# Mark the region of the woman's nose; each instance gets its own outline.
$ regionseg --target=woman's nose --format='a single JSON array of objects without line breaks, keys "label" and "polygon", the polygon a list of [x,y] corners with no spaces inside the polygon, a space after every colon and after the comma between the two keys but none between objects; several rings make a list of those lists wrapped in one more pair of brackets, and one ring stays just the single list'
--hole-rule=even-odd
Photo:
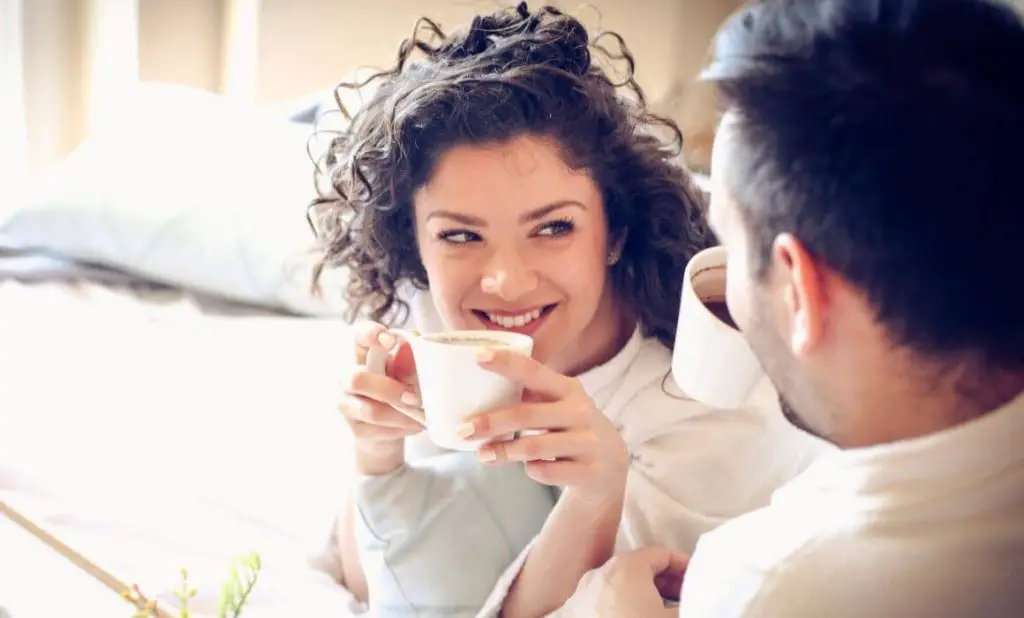
[{"label": "woman's nose", "polygon": [[515,301],[534,291],[538,284],[539,278],[537,274],[520,256],[513,254],[504,256],[498,255],[493,256],[489,263],[481,280],[481,288],[485,293],[495,295],[506,301]]}]

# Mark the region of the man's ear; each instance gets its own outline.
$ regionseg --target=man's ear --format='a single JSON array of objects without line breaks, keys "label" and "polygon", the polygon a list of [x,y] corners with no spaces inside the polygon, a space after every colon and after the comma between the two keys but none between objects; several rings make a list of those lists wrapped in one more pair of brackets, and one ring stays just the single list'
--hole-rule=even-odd
[{"label": "man's ear", "polygon": [[825,326],[826,298],[822,268],[800,241],[790,234],[781,234],[774,240],[771,257],[776,287],[782,295],[782,301],[788,333],[784,333],[794,356],[804,356],[810,353],[822,338]]}]

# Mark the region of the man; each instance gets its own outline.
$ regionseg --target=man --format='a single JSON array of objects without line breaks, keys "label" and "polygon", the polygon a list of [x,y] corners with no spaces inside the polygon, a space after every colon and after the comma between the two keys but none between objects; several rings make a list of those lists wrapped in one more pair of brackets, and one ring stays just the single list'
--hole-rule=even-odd
[{"label": "man", "polygon": [[[725,524],[702,538],[686,569],[678,615],[689,618],[779,617],[992,618],[1024,616],[1024,175],[1024,27],[1010,8],[979,0],[767,0],[751,5],[722,27],[706,77],[717,82],[726,110],[713,150],[710,220],[729,253],[728,306],[785,401],[790,421],[840,447],[776,493],[768,507]],[[657,586],[672,565],[670,553],[651,549],[618,558],[584,583],[603,582],[604,607],[631,607],[636,616],[660,614]]]}]

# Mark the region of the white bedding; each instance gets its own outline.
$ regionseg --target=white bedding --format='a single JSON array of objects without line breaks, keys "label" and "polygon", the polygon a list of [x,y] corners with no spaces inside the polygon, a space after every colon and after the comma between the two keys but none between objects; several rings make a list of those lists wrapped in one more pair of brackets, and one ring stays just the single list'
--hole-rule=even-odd
[{"label": "white bedding", "polygon": [[[329,319],[284,317],[264,311],[205,305],[174,290],[140,294],[131,288],[87,283],[21,283],[0,280],[0,499],[32,518],[112,572],[167,603],[181,567],[188,567],[199,590],[195,608],[205,616],[212,612],[231,559],[253,549],[263,555],[264,573],[244,617],[347,616],[350,597],[328,572],[313,567],[309,559],[323,549],[347,482],[348,438],[335,408],[339,379],[345,368],[347,327]],[[0,546],[0,602],[14,617],[59,615],[108,616],[108,612],[82,605],[95,584],[74,570],[65,576],[18,568],[18,552]]]}]

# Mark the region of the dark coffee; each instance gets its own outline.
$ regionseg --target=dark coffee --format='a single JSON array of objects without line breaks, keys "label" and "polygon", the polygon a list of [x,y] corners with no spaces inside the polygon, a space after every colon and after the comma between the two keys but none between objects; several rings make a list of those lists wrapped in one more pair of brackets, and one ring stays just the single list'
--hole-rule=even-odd
[{"label": "dark coffee", "polygon": [[723,323],[732,328],[738,331],[738,328],[729,311],[727,303],[723,300],[704,300],[703,302],[710,312]]}]

